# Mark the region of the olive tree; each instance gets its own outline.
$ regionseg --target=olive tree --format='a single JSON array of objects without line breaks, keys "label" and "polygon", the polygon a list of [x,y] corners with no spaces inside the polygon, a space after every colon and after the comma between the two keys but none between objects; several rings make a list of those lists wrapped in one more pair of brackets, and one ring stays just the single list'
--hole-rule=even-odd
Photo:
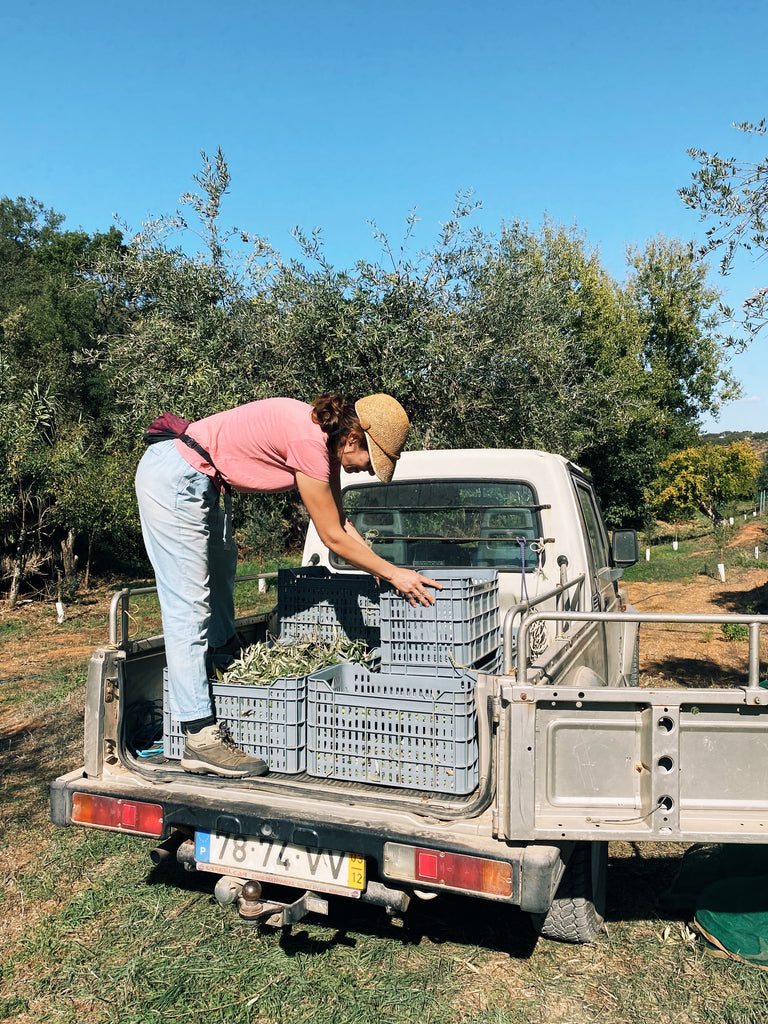
[{"label": "olive tree", "polygon": [[720,294],[708,283],[708,266],[684,242],[659,236],[628,252],[630,272],[624,288],[625,349],[620,357],[625,399],[624,414],[615,420],[615,429],[589,452],[587,459],[604,505],[605,518],[613,525],[633,523],[642,528],[654,514],[647,493],[662,461],[673,452],[697,443],[699,417],[706,412],[716,414],[723,402],[739,396],[739,386],[728,367],[729,343],[721,331],[723,317],[716,304]]},{"label": "olive tree", "polygon": [[[730,271],[739,249],[761,258],[768,252],[768,157],[754,162],[731,158],[692,147],[688,153],[700,166],[692,175],[691,184],[680,189],[679,194],[686,205],[699,213],[701,220],[709,223],[702,253],[719,252],[721,272],[725,275]],[[768,318],[768,288],[762,287],[744,301],[742,326],[752,338],[762,329]],[[737,130],[755,137],[764,137],[767,129],[766,119],[754,123],[748,121],[733,125]],[[733,310],[723,306],[723,312],[733,317]]]},{"label": "olive tree", "polygon": [[75,532],[57,516],[61,471],[81,443],[97,449],[106,434],[104,412],[113,406],[108,384],[102,373],[79,358],[105,324],[105,311],[99,287],[84,270],[96,249],[117,250],[121,241],[117,231],[94,235],[63,230],[64,218],[34,199],[0,199],[0,457],[6,469],[0,484],[0,533],[4,565],[12,602],[16,599],[25,576],[35,570],[49,577],[62,570],[71,575]]},{"label": "olive tree", "polygon": [[[412,417],[412,447],[539,447],[576,459],[592,471],[611,522],[645,517],[645,490],[663,457],[694,440],[697,416],[726,398],[731,384],[715,322],[709,318],[706,273],[682,244],[657,240],[632,255],[629,280],[620,285],[603,268],[599,254],[580,233],[548,222],[535,230],[515,220],[493,235],[473,227],[474,201],[462,193],[434,242],[417,251],[415,213],[406,218],[403,239],[394,244],[373,226],[381,257],[338,270],[326,258],[320,233],[294,232],[300,256],[287,261],[251,231],[221,227],[231,177],[221,151],[211,160],[203,154],[203,167],[175,213],[149,222],[119,247],[102,245],[87,274],[108,313],[98,337],[78,355],[79,364],[98,374],[110,397],[103,421],[114,452],[125,452],[125,475],[130,480],[139,452],[137,442],[147,422],[167,408],[192,420],[253,399],[279,394],[310,400],[321,392],[340,391],[351,397],[383,390],[399,399]],[[298,505],[269,508],[252,517],[250,501],[237,507],[238,523],[260,540],[281,523],[296,534],[301,524]],[[87,532],[99,513],[79,507],[74,490],[61,485],[61,508]]]}]

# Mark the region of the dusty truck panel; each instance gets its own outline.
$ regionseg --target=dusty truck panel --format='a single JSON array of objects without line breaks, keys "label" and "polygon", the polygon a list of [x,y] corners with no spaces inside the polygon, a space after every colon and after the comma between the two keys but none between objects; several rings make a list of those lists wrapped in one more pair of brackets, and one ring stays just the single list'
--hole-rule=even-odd
[{"label": "dusty truck panel", "polygon": [[[578,689],[573,687],[542,685],[537,668],[528,665],[524,635],[514,680],[501,686],[501,696],[511,740],[502,747],[529,752],[528,763],[510,756],[507,834],[530,839],[556,838],[566,831],[570,838],[583,839],[598,835],[606,839],[763,842],[768,831],[768,791],[765,786],[765,769],[768,756],[768,691],[759,680],[759,634],[767,618],[737,614],[728,620],[750,627],[749,667],[745,685],[728,689]],[[621,616],[637,622],[715,624],[721,617],[708,615],[642,614],[627,610]],[[589,613],[589,620],[610,620],[612,613]],[[588,617],[582,613],[561,613],[570,622]],[[527,626],[551,613],[534,613],[527,619]]]},{"label": "dusty truck panel", "polygon": [[[405,452],[392,485],[343,477],[345,510],[367,540],[384,558],[447,578],[492,579],[499,608],[499,648],[473,665],[456,666],[472,693],[459,724],[476,721],[476,730],[441,754],[439,786],[332,771],[324,777],[296,768],[251,780],[230,781],[186,774],[168,751],[143,758],[133,742],[136,722],[148,707],[162,705],[165,656],[162,636],[133,640],[128,637],[130,590],[115,595],[110,616],[110,644],[93,652],[88,671],[83,765],[51,785],[52,821],[148,836],[153,861],[175,857],[184,868],[218,875],[214,895],[249,919],[289,925],[307,913],[325,913],[329,893],[370,902],[402,915],[412,900],[452,892],[522,907],[542,935],[574,942],[590,941],[600,932],[608,839],[765,842],[768,809],[764,783],[768,727],[758,654],[760,632],[768,620],[758,616],[698,616],[693,620],[749,622],[751,657],[745,686],[723,691],[687,689],[638,689],[638,641],[642,624],[665,617],[641,615],[627,605],[619,586],[622,566],[636,559],[636,537],[629,531],[608,538],[589,477],[564,459],[543,452],[506,451]],[[309,528],[302,563],[333,587],[361,588],[368,578],[332,557]],[[341,737],[332,756],[350,755],[344,744],[359,743],[345,716],[359,712],[365,720],[382,708],[356,698],[327,712],[327,726]],[[401,731],[386,756],[397,759],[400,744],[414,749],[406,697],[384,696],[385,720]],[[412,661],[399,677],[401,694],[438,693],[456,686],[438,671],[428,685]],[[237,621],[244,646],[266,638],[281,628],[277,611]],[[466,790],[450,784],[461,767],[456,750],[471,748],[474,759]],[[274,900],[273,882],[294,888],[295,900]],[[431,729],[437,712],[418,708]],[[374,691],[377,678],[363,680]]]}]

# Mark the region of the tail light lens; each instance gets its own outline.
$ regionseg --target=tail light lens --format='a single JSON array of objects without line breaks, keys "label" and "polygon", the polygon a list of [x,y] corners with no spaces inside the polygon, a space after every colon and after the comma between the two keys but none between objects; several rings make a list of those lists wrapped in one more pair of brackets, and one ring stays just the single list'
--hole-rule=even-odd
[{"label": "tail light lens", "polygon": [[413,883],[509,898],[513,895],[513,868],[508,862],[386,842],[384,851],[385,857],[385,871],[388,877]]},{"label": "tail light lens", "polygon": [[163,809],[161,805],[112,797],[80,793],[74,793],[72,799],[72,822],[110,830],[161,838],[163,832]]}]

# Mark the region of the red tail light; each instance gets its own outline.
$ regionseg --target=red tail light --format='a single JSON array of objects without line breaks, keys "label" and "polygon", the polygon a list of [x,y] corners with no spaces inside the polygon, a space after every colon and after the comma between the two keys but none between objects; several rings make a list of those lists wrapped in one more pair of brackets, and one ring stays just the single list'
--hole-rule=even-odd
[{"label": "red tail light", "polygon": [[512,867],[508,862],[422,848],[411,847],[399,844],[387,843],[385,847],[386,874],[390,877],[410,882],[510,898],[513,891],[513,878]]},{"label": "red tail light", "polygon": [[117,831],[154,837],[161,837],[163,833],[163,810],[161,805],[98,795],[75,793],[72,799],[72,822]]}]

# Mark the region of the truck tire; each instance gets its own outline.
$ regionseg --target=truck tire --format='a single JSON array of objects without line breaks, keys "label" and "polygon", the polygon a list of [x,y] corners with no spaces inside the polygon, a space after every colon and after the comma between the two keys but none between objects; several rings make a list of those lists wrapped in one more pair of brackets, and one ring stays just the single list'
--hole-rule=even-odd
[{"label": "truck tire", "polygon": [[575,944],[584,944],[594,941],[602,930],[605,907],[606,875],[608,856],[608,842],[590,842],[584,841],[576,844],[565,870],[550,908],[545,914],[531,914],[532,925],[538,934],[548,939]]}]

